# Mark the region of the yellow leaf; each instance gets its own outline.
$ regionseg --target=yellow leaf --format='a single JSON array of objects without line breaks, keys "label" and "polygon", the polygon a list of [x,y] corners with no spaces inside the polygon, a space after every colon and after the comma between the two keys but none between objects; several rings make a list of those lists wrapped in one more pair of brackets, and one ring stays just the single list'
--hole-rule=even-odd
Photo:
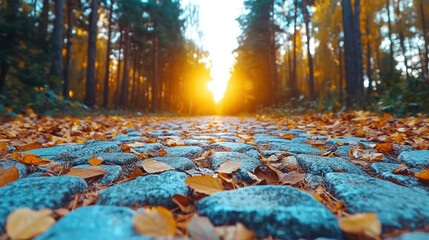
[{"label": "yellow leaf", "polygon": [[185,182],[197,192],[209,195],[213,194],[217,192],[223,191],[224,189],[222,185],[219,180],[214,177],[210,175],[203,175],[199,176],[196,176],[188,178]]},{"label": "yellow leaf", "polygon": [[379,143],[381,144],[376,144],[375,149],[379,151],[385,152],[389,152],[393,150],[393,145],[390,143]]},{"label": "yellow leaf", "polygon": [[177,228],[177,224],[173,216],[169,210],[160,206],[155,207],[147,208],[143,211],[139,212],[135,214],[133,220],[134,224],[134,228],[140,233],[144,235],[156,238],[169,237],[173,236]]},{"label": "yellow leaf", "polygon": [[9,150],[6,143],[4,142],[0,142],[0,150],[5,150],[9,151]]},{"label": "yellow leaf", "polygon": [[106,174],[105,170],[101,167],[91,167],[87,168],[73,168],[69,170],[71,171],[67,173],[66,176],[75,176],[80,177],[86,180],[89,179],[105,175]]},{"label": "yellow leaf", "polygon": [[49,229],[53,225],[55,224],[55,219],[51,215],[51,210],[49,209],[33,210],[29,208],[19,208],[10,214],[7,219],[6,228],[6,232],[9,237],[13,239],[28,239],[33,238]]},{"label": "yellow leaf", "polygon": [[233,240],[248,240],[257,239],[257,235],[252,231],[247,228],[242,223],[238,223],[236,224],[235,235],[235,239]]},{"label": "yellow leaf", "polygon": [[13,159],[17,159],[19,156],[19,152],[16,151],[14,152],[10,155],[7,157]]},{"label": "yellow leaf", "polygon": [[364,137],[366,133],[365,131],[361,130],[357,132],[356,132],[355,136],[358,137]]},{"label": "yellow leaf", "polygon": [[414,175],[414,176],[420,180],[427,181],[429,181],[429,170],[425,170],[421,172]]},{"label": "yellow leaf", "polygon": [[163,149],[162,148],[159,152],[162,157],[166,156],[167,154],[167,152]]},{"label": "yellow leaf", "polygon": [[240,169],[240,167],[244,164],[234,161],[228,160],[224,162],[223,162],[216,171],[216,172],[225,173],[229,174],[236,171]]},{"label": "yellow leaf", "polygon": [[88,162],[89,164],[93,166],[97,166],[104,162],[104,160],[96,158],[93,156]]},{"label": "yellow leaf", "polygon": [[149,155],[145,153],[139,153],[136,151],[132,149],[130,149],[130,152],[137,156],[137,158],[141,159],[145,159],[149,158]]},{"label": "yellow leaf", "polygon": [[356,213],[340,219],[339,222],[339,227],[346,233],[354,235],[363,236],[369,237],[374,239],[378,239],[380,234],[382,230],[382,226],[376,214],[374,213]]},{"label": "yellow leaf", "polygon": [[5,170],[0,172],[0,187],[2,187],[12,182],[17,180],[19,177],[19,173],[18,169],[14,166],[12,166]]},{"label": "yellow leaf", "polygon": [[18,161],[23,163],[25,164],[40,165],[45,164],[49,162],[50,162],[50,160],[45,158],[41,158],[37,155],[33,153],[27,153],[19,157]]},{"label": "yellow leaf", "polygon": [[170,170],[173,170],[173,168],[166,164],[161,162],[159,162],[152,160],[149,159],[139,164],[144,168],[144,170],[148,173],[158,173]]}]

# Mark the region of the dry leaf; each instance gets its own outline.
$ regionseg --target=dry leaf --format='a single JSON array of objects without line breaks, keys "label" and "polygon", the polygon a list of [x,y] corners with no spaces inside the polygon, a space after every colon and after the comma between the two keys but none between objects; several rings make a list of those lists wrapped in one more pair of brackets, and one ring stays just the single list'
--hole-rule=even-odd
[{"label": "dry leaf", "polygon": [[163,157],[167,155],[167,152],[163,149],[162,148],[159,152],[159,154]]},{"label": "dry leaf", "polygon": [[298,183],[304,180],[305,179],[305,175],[301,173],[293,172],[289,173],[286,173],[281,176],[279,180],[281,183],[285,184],[289,184],[293,185]]},{"label": "dry leaf", "polygon": [[166,164],[161,162],[155,161],[150,159],[138,164],[141,166],[142,166],[147,173],[159,173],[171,170],[173,170],[175,169]]},{"label": "dry leaf", "polygon": [[135,142],[131,143],[127,143],[126,145],[132,148],[144,147],[145,145],[144,143],[140,142]]},{"label": "dry leaf", "polygon": [[133,180],[134,179],[142,175],[143,173],[143,172],[140,168],[136,167],[133,172],[129,175],[127,177],[127,181]]},{"label": "dry leaf", "polygon": [[93,166],[97,166],[104,162],[104,160],[96,158],[95,159],[95,155],[91,157],[91,158],[88,162],[89,164]]},{"label": "dry leaf", "polygon": [[224,189],[222,185],[218,179],[210,175],[202,175],[200,176],[196,176],[188,178],[185,182],[197,192],[209,195],[213,194],[217,192],[223,191]]},{"label": "dry leaf", "polygon": [[139,153],[136,151],[132,149],[130,149],[130,152],[137,156],[137,157],[139,160],[144,159],[150,158],[149,157],[149,155],[145,153]]},{"label": "dry leaf", "polygon": [[37,143],[33,143],[25,145],[21,147],[20,148],[19,150],[23,152],[28,151],[35,149],[43,148],[43,144],[42,146],[41,144],[36,142]]},{"label": "dry leaf", "polygon": [[382,230],[382,226],[376,214],[374,213],[357,213],[344,217],[339,220],[339,226],[345,233],[354,235],[363,236],[369,237],[375,239],[379,239],[379,235],[380,235]]},{"label": "dry leaf", "polygon": [[181,211],[185,213],[189,213],[193,211],[194,209],[194,201],[188,197],[183,195],[178,194],[174,194],[172,198],[173,202],[177,204],[181,210]]},{"label": "dry leaf", "polygon": [[420,180],[427,181],[429,181],[429,170],[425,170],[421,172],[414,175],[414,176]]},{"label": "dry leaf", "polygon": [[214,240],[218,240],[220,239],[216,232],[215,228],[211,222],[207,217],[203,217],[196,214],[195,214],[190,221],[188,225],[189,236],[190,235],[192,239],[197,239]]},{"label": "dry leaf", "polygon": [[278,174],[269,167],[270,166],[264,165],[260,165],[253,170],[253,172],[259,179],[266,180],[267,183],[270,184],[277,183],[279,180]]},{"label": "dry leaf", "polygon": [[237,223],[236,226],[235,232],[235,236],[234,240],[250,240],[257,239],[257,235],[252,231],[247,228],[241,223]]},{"label": "dry leaf", "polygon": [[219,165],[219,168],[215,171],[217,172],[231,174],[231,173],[236,171],[240,169],[240,168],[243,164],[236,161],[226,160],[228,161],[226,161]]},{"label": "dry leaf", "polygon": [[408,176],[410,175],[414,175],[410,170],[409,172],[409,167],[405,164],[403,163],[399,165],[391,172],[394,174],[404,175]]},{"label": "dry leaf", "polygon": [[393,145],[390,143],[378,143],[380,144],[376,144],[375,149],[382,152],[391,152],[393,149]]},{"label": "dry leaf", "polygon": [[53,225],[55,224],[55,219],[51,215],[52,211],[49,209],[33,210],[29,208],[19,208],[11,213],[8,217],[6,224],[6,232],[9,237],[13,239],[28,239],[33,238],[49,229]]},{"label": "dry leaf", "polygon": [[135,214],[133,220],[134,224],[134,228],[140,233],[144,235],[156,238],[169,237],[173,236],[176,231],[177,227],[176,221],[170,211],[163,207],[160,206],[156,207],[147,208],[143,211],[139,212]]},{"label": "dry leaf", "polygon": [[359,131],[357,131],[355,135],[357,137],[364,137],[366,133],[365,131],[361,130]]},{"label": "dry leaf", "polygon": [[0,173],[0,187],[2,187],[14,181],[18,180],[19,176],[19,170],[14,166],[12,166],[7,169],[1,172]]},{"label": "dry leaf", "polygon": [[0,156],[5,154],[9,153],[9,149],[6,143],[5,142],[1,142],[0,140]]},{"label": "dry leaf", "polygon": [[71,171],[67,173],[66,176],[75,176],[83,178],[85,180],[102,176],[106,174],[105,170],[101,167],[90,167],[88,168],[73,168],[69,170]]},{"label": "dry leaf", "polygon": [[185,145],[185,141],[181,139],[167,139],[165,142],[166,146],[170,147],[179,146],[183,146]]},{"label": "dry leaf", "polygon": [[45,158],[41,158],[37,155],[33,153],[25,153],[25,154],[19,157],[18,161],[25,164],[40,165],[45,164],[50,162],[50,160]]}]

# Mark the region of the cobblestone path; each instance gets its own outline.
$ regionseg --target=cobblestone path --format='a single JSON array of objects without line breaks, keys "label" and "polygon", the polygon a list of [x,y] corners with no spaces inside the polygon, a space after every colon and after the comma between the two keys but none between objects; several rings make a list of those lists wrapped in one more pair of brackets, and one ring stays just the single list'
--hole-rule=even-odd
[{"label": "cobblestone path", "polygon": [[[294,129],[248,118],[220,117],[203,117],[199,118],[173,118],[168,120],[148,122],[137,126],[123,126],[120,131],[102,132],[101,140],[93,140],[82,143],[68,143],[46,148],[34,149],[20,154],[32,153],[41,158],[49,159],[49,163],[42,165],[23,164],[5,156],[0,163],[4,170],[14,165],[19,171],[19,179],[0,188],[0,232],[5,232],[8,214],[21,207],[36,209],[49,208],[54,210],[57,221],[53,226],[35,239],[151,239],[140,234],[133,225],[133,216],[145,206],[163,206],[171,210],[179,226],[175,236],[179,238],[207,239],[232,239],[226,234],[210,232],[205,235],[184,227],[193,214],[208,218],[214,226],[235,225],[239,222],[255,233],[258,238],[291,239],[340,239],[351,238],[339,227],[339,219],[354,213],[375,213],[382,225],[381,237],[388,239],[429,239],[429,186],[413,176],[429,166],[429,150],[420,150],[393,144],[389,155],[375,149],[378,142],[369,142],[365,138],[334,136],[327,132],[322,134],[300,129]],[[210,195],[186,182],[191,177],[211,174],[221,185],[224,190]],[[94,169],[92,159],[98,159],[103,161],[97,168],[102,167],[105,173],[87,177],[66,176],[75,169]],[[145,163],[148,159],[168,165],[171,170],[160,173],[151,171]],[[188,212],[172,197],[176,194],[186,196],[192,203]],[[239,167],[228,174],[218,169],[227,161],[239,162]]]}]

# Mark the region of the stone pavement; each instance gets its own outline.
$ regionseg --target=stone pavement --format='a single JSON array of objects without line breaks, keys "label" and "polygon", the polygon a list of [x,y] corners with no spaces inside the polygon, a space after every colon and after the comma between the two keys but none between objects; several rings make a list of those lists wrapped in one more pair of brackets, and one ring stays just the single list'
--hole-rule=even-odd
[{"label": "stone pavement", "polygon": [[[405,164],[407,171],[417,173],[429,167],[429,150],[416,150],[395,145],[390,154],[385,154],[384,158],[371,161],[360,157],[356,158],[349,156],[350,149],[368,150],[368,154],[375,153],[375,142],[369,142],[363,138],[321,135],[300,129],[292,129],[251,119],[227,117],[202,117],[198,118],[181,118],[152,123],[140,128],[130,128],[124,133],[115,136],[109,135],[106,141],[96,140],[78,144],[64,144],[49,148],[40,148],[29,151],[59,164],[67,164],[72,168],[89,168],[88,161],[93,157],[105,160],[100,166],[107,172],[103,177],[86,181],[78,177],[52,176],[45,166],[29,166],[6,159],[0,162],[4,169],[14,165],[18,168],[20,179],[0,188],[0,232],[4,232],[7,216],[17,208],[24,207],[35,209],[49,208],[53,209],[70,208],[77,195],[98,188],[99,195],[93,201],[74,210],[60,219],[55,225],[35,239],[151,239],[139,234],[133,227],[133,215],[143,206],[163,206],[178,212],[176,203],[171,198],[176,194],[184,195],[197,200],[195,204],[196,213],[209,218],[215,226],[242,224],[256,233],[259,238],[272,237],[276,239],[343,239],[347,237],[339,227],[338,219],[348,214],[369,212],[376,213],[382,225],[382,238],[389,238],[389,234],[398,230],[407,233],[390,239],[429,239],[429,217],[429,186],[411,175],[392,173],[401,164]],[[185,182],[187,178],[197,175],[214,175],[220,164],[229,160],[236,161],[242,164],[239,171],[229,175],[238,182],[232,189],[205,196],[196,193]],[[157,174],[144,174],[130,181],[123,181],[137,168],[141,168],[141,159],[133,152],[149,155],[152,160],[168,164],[173,170]],[[285,177],[274,182],[263,178],[272,167]],[[305,177],[294,182],[286,179],[294,174]],[[128,144],[132,150],[122,147]]]}]

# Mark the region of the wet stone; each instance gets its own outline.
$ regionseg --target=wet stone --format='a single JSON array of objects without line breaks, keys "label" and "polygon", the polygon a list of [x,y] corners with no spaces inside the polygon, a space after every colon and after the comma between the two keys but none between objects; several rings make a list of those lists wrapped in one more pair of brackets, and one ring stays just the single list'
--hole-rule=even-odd
[{"label": "wet stone", "polygon": [[90,156],[101,153],[107,152],[113,153],[122,152],[119,146],[120,142],[118,141],[88,141],[84,146],[84,147],[78,150],[70,152],[67,157],[72,159],[81,157]]},{"label": "wet stone", "polygon": [[344,173],[327,173],[325,176],[325,184],[328,190],[335,196],[346,203],[347,208],[349,212],[353,213],[372,212],[376,213],[385,231],[393,228],[404,229],[413,229],[420,228],[429,224],[429,206],[427,202],[429,195],[403,186],[398,185],[388,181],[382,180],[367,176]]},{"label": "wet stone", "polygon": [[351,148],[350,146],[346,145],[347,146],[342,146],[338,147],[335,151],[335,154],[339,154],[340,156],[347,157],[349,156],[349,152]]},{"label": "wet stone", "polygon": [[250,157],[249,155],[243,153],[235,152],[215,152],[211,154],[209,159],[212,169],[216,170],[218,169],[220,164],[228,160],[235,161],[236,161],[243,164],[238,172],[236,173],[239,180],[244,180],[248,182],[252,181],[251,180],[247,172],[252,170],[261,164],[261,163],[258,159]]},{"label": "wet stone", "polygon": [[79,208],[71,212],[61,219],[52,227],[42,235],[36,238],[36,240],[61,239],[64,240],[87,239],[137,239],[151,239],[142,237],[133,227],[133,217],[136,212],[126,207],[108,206],[89,206]]},{"label": "wet stone", "polygon": [[75,151],[81,148],[82,148],[83,144],[77,144],[73,145],[59,145],[54,147],[46,148],[33,149],[33,150],[22,152],[21,154],[29,153],[33,153],[37,155],[42,158],[46,158],[52,160],[60,160],[65,156],[66,156],[73,151]]},{"label": "wet stone", "polygon": [[[152,160],[164,163],[178,171],[183,171],[191,169],[196,167],[196,166],[192,161],[187,158],[183,157],[157,157],[155,158],[151,158],[151,160]],[[138,165],[146,160],[142,160],[137,163]]]},{"label": "wet stone", "polygon": [[82,193],[88,186],[84,180],[78,177],[68,177],[62,176],[60,177],[47,177],[25,178],[20,179],[5,186],[0,188],[0,194],[1,198],[0,205],[0,233],[4,230],[6,219],[9,213],[18,208],[23,207],[28,207],[34,209],[51,208],[53,209],[62,207],[68,203],[76,193]]},{"label": "wet stone", "polygon": [[[96,158],[104,160],[105,163],[110,163],[120,165],[128,165],[137,162],[138,158],[137,160],[137,156],[131,153],[102,153],[100,154],[96,154],[95,156]],[[92,155],[87,155],[87,156],[79,158],[75,160],[71,163],[72,166],[83,165],[88,164],[88,161],[91,159]]]},{"label": "wet stone", "polygon": [[286,151],[298,154],[319,154],[323,153],[323,151],[319,149],[314,148],[310,145],[290,140],[290,142],[281,143],[277,143],[275,142],[269,143],[269,148],[274,149]]},{"label": "wet stone", "polygon": [[313,155],[308,155],[300,154],[296,156],[299,165],[310,173],[312,174],[319,175],[325,174],[331,172],[335,172],[341,170],[345,172],[350,173],[365,175],[364,171],[347,160],[343,158],[335,157],[325,157]]},{"label": "wet stone", "polygon": [[168,157],[181,157],[194,158],[203,153],[204,150],[200,147],[196,146],[179,146],[175,147],[165,148]]},{"label": "wet stone", "polygon": [[[100,179],[99,183],[103,185],[109,184],[114,181],[120,176],[122,169],[120,166],[116,165],[111,165],[101,164],[97,166],[100,167],[101,167],[106,171],[106,175],[105,175]],[[75,168],[88,168],[92,166],[90,165],[81,165],[74,167]]]},{"label": "wet stone", "polygon": [[313,197],[306,193],[291,187],[265,185],[267,186],[255,186],[243,188],[237,190],[225,191],[214,194],[199,201],[196,206],[200,215],[207,216],[216,225],[232,225],[240,222],[253,231],[261,238],[270,236],[281,239],[300,239],[298,238],[312,239],[318,237],[342,238],[342,234],[338,226],[337,220],[331,212],[322,204]]},{"label": "wet stone", "polygon": [[267,158],[271,156],[272,155],[283,154],[287,153],[287,152],[279,150],[264,150],[266,151],[262,151],[262,156],[266,157]]},{"label": "wet stone", "polygon": [[306,173],[305,176],[306,180],[309,181],[310,185],[308,186],[312,189],[316,189],[319,185],[323,183],[324,181],[323,177],[322,177],[318,175],[310,174]]},{"label": "wet stone", "polygon": [[419,150],[415,151],[405,151],[401,153],[398,157],[399,160],[412,167],[420,167],[427,168],[429,164],[429,150]]},{"label": "wet stone", "polygon": [[102,191],[100,195],[100,199],[97,204],[106,205],[127,206],[129,207],[137,205],[164,206],[172,209],[175,205],[171,198],[175,194],[188,195],[188,188],[185,182],[187,178],[186,174],[179,172],[169,171],[157,175],[155,174],[139,177],[134,180],[117,184]]},{"label": "wet stone", "polygon": [[23,177],[27,176],[27,168],[24,164],[14,161],[3,161],[5,162],[0,162],[0,165],[2,165],[4,170],[5,170],[13,166],[14,166],[18,169],[19,173],[19,178],[23,178]]}]

